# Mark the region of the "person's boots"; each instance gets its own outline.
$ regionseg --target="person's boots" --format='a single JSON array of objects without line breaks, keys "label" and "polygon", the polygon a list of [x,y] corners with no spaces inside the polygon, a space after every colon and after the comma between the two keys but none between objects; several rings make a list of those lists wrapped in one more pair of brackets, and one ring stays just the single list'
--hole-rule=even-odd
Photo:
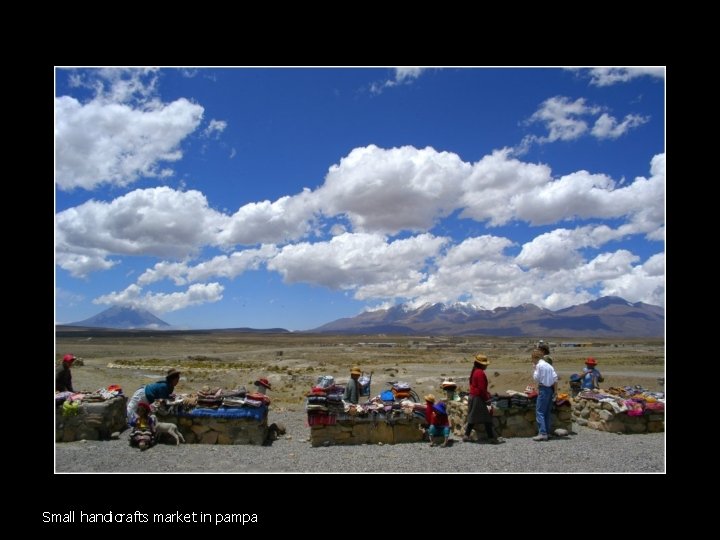
[{"label": "person's boots", "polygon": [[447,447],[449,443],[449,437],[445,437],[444,440],[444,441],[441,446],[443,447]]}]

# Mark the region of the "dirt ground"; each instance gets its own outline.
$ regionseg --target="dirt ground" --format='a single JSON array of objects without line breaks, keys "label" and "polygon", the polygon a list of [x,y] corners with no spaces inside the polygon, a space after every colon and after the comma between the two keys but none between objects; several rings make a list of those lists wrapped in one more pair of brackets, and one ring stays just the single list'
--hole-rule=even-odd
[{"label": "dirt ground", "polygon": [[[78,330],[58,332],[56,336],[56,366],[64,354],[71,353],[82,359],[84,364],[73,366],[73,382],[76,390],[92,390],[118,383],[128,395],[141,386],[164,377],[165,370],[173,367],[183,372],[177,393],[193,393],[205,385],[231,388],[244,385],[250,392],[258,377],[268,377],[273,387],[269,394],[275,407],[297,408],[303,403],[304,395],[321,375],[333,375],[338,382],[346,382],[351,366],[358,365],[366,373],[373,372],[371,389],[374,396],[387,388],[386,381],[397,380],[409,382],[420,396],[429,392],[441,395],[440,382],[446,377],[454,377],[461,390],[466,390],[473,355],[481,351],[492,361],[487,370],[491,392],[522,390],[529,384],[533,384],[530,352],[537,340],[527,338],[368,336],[296,334],[264,334],[233,332],[123,332]],[[561,347],[560,342],[580,342],[576,339],[550,339],[543,337],[550,345],[555,367],[560,378],[560,392],[568,391],[568,375],[582,370],[586,357],[594,356],[605,379],[602,387],[640,385],[651,390],[663,390],[665,356],[663,340],[593,340],[588,347]]]}]

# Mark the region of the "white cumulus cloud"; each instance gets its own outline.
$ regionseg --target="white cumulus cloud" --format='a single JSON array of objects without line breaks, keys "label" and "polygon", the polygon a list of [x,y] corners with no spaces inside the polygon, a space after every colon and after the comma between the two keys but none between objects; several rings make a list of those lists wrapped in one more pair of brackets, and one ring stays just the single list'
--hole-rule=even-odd
[{"label": "white cumulus cloud", "polygon": [[[227,221],[227,217],[210,208],[204,195],[194,190],[183,192],[164,187],[133,191],[108,203],[92,200],[56,214],[56,252],[58,264],[78,275],[84,275],[102,265],[108,267],[113,263],[103,262],[107,254],[142,255],[151,255],[163,257],[183,257],[193,254],[203,245],[215,244],[218,233]],[[84,267],[82,257],[90,257]]]},{"label": "white cumulus cloud", "polygon": [[616,119],[604,112],[596,121],[592,129],[592,135],[600,139],[616,139],[631,129],[647,122],[650,118],[634,114],[628,114],[622,122],[618,123]]},{"label": "white cumulus cloud", "polygon": [[322,186],[314,194],[323,213],[327,215],[346,214],[356,231],[394,233],[404,230],[428,230],[440,218],[448,215],[456,207],[461,191],[461,181],[471,172],[471,166],[463,162],[455,153],[439,152],[431,148],[418,149],[410,146],[388,149],[382,149],[372,145],[354,149],[336,165],[331,167]]},{"label": "white cumulus cloud", "polygon": [[370,91],[375,94],[381,94],[385,89],[394,87],[403,84],[409,84],[419,77],[426,68],[412,67],[399,67],[394,69],[394,77],[381,82],[375,82],[371,84]]},{"label": "white cumulus cloud", "polygon": [[404,279],[411,275],[417,275],[425,265],[427,259],[435,255],[447,239],[426,234],[388,242],[383,235],[364,233],[344,233],[326,242],[309,243],[305,242],[283,247],[278,255],[267,263],[268,269],[278,271],[287,283],[303,282],[323,286],[334,289],[350,289],[369,284],[384,284]]},{"label": "white cumulus cloud", "polygon": [[248,270],[256,270],[265,262],[278,253],[278,249],[273,245],[264,245],[257,249],[251,249],[235,252],[229,255],[221,255],[195,265],[191,265],[184,262],[177,263],[165,261],[159,262],[151,269],[146,270],[137,280],[138,285],[146,285],[164,279],[170,279],[177,285],[183,285],[189,282],[203,281],[213,278],[233,279]]},{"label": "white cumulus cloud", "polygon": [[130,285],[124,291],[108,293],[93,300],[94,304],[106,304],[147,309],[154,313],[166,313],[182,309],[190,306],[216,302],[222,299],[223,286],[218,283],[209,283],[205,284],[193,284],[186,291],[170,293],[142,293],[142,287],[135,284]]},{"label": "white cumulus cloud", "polygon": [[140,177],[164,177],[172,174],[171,169],[161,168],[161,163],[179,160],[182,156],[179,143],[197,128],[202,118],[203,108],[183,98],[154,109],[139,109],[123,103],[109,103],[97,100],[84,104],[71,97],[63,96],[55,100],[56,117],[55,130],[56,152],[56,183],[60,189],[69,190],[79,187],[90,190],[100,184],[106,183],[124,186],[136,181]]},{"label": "white cumulus cloud", "polygon": [[591,84],[597,86],[608,86],[629,81],[636,78],[646,76],[663,79],[665,78],[665,67],[635,67],[633,68],[592,68],[589,72],[591,79]]}]

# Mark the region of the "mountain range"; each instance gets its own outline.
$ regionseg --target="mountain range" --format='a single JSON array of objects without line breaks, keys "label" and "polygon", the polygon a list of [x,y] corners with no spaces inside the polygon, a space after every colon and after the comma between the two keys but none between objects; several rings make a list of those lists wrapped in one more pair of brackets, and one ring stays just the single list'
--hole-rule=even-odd
[{"label": "mountain range", "polygon": [[349,334],[404,334],[526,336],[601,337],[662,337],[664,333],[664,308],[640,302],[632,303],[618,297],[608,296],[585,303],[554,311],[527,304],[511,307],[502,307],[488,310],[466,303],[444,304],[440,303],[428,304],[415,308],[402,304],[386,309],[365,312],[352,318],[342,318],[319,327],[309,332]]}]

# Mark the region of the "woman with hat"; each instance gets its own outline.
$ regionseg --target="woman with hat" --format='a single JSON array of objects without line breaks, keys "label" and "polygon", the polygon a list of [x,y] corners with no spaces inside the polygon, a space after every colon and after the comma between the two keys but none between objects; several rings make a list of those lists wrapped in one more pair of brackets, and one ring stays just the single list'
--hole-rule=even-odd
[{"label": "woman with hat", "polygon": [[254,382],[258,392],[266,396],[267,390],[272,390],[270,383],[267,378],[260,378]]},{"label": "woman with hat", "polygon": [[446,401],[460,401],[460,397],[456,394],[457,386],[456,382],[451,378],[445,378],[441,384],[441,388],[442,388],[446,395]]},{"label": "woman with hat", "polygon": [[474,360],[474,364],[469,378],[470,386],[467,425],[463,441],[467,443],[471,441],[470,435],[474,427],[480,423],[484,425],[488,440],[492,444],[498,444],[505,441],[494,436],[492,417],[489,412],[486,403],[491,397],[488,391],[488,382],[485,370],[490,363],[486,355],[480,354],[476,354]]},{"label": "woman with hat", "polygon": [[588,389],[591,390],[599,388],[599,383],[603,381],[602,375],[596,367],[597,363],[594,358],[590,357],[585,362],[586,367],[583,370],[581,377],[581,388],[584,390]]},{"label": "woman with hat", "polygon": [[433,413],[428,431],[430,438],[430,446],[433,447],[438,445],[434,442],[434,438],[440,436],[441,433],[444,437],[444,442],[440,445],[443,447],[447,447],[449,442],[450,429],[450,425],[445,402],[441,402],[433,405]]},{"label": "woman with hat", "polygon": [[139,403],[145,403],[149,405],[158,399],[166,399],[172,396],[175,387],[179,381],[181,373],[172,367],[167,373],[165,379],[147,385],[137,390],[128,402],[127,409],[127,417],[129,422]]},{"label": "woman with hat", "polygon": [[358,366],[353,366],[351,370],[351,377],[345,389],[343,396],[343,400],[347,401],[351,403],[356,404],[359,402],[360,390],[359,378],[362,372]]},{"label": "woman with hat", "polygon": [[74,392],[72,385],[72,376],[70,368],[76,357],[71,354],[67,354],[63,357],[62,366],[56,373],[56,391],[61,392],[69,391],[70,392]]}]

